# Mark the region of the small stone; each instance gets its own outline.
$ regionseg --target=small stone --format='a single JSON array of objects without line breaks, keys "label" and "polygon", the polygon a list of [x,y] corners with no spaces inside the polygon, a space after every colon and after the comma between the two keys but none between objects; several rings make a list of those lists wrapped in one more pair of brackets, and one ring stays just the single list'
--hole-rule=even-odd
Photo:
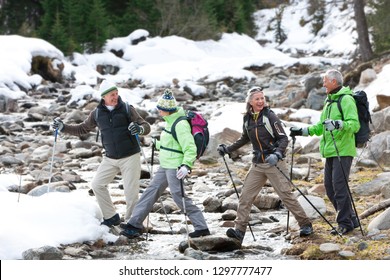
[{"label": "small stone", "polygon": [[320,250],[325,253],[328,253],[338,251],[340,250],[340,246],[338,244],[330,243],[324,243],[320,245]]}]

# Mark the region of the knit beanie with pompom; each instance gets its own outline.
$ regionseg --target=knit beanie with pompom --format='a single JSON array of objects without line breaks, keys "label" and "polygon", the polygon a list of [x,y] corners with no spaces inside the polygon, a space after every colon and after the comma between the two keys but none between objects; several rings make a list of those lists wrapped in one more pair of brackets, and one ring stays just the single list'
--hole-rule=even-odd
[{"label": "knit beanie with pompom", "polygon": [[157,103],[157,108],[160,110],[169,112],[173,112],[177,110],[177,105],[176,100],[173,95],[172,91],[169,89],[165,89],[165,90],[163,94],[159,99]]}]

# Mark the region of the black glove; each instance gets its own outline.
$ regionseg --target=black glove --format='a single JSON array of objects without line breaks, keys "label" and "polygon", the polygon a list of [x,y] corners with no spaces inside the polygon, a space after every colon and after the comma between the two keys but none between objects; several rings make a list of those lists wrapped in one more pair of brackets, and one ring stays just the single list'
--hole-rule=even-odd
[{"label": "black glove", "polygon": [[54,119],[52,126],[54,130],[62,131],[62,130],[64,127],[63,121],[58,117]]},{"label": "black glove", "polygon": [[301,136],[302,136],[302,128],[295,127],[291,127],[290,130],[290,137]]},{"label": "black glove", "polygon": [[290,137],[301,136],[308,136],[309,134],[308,129],[307,127],[301,128],[295,127],[291,127],[290,130]]},{"label": "black glove", "polygon": [[128,125],[128,130],[130,131],[132,135],[141,134],[143,134],[143,127],[142,127],[136,123],[135,122],[131,122],[129,126]]},{"label": "black glove", "polygon": [[217,149],[218,153],[222,156],[226,155],[224,154],[229,154],[229,150],[228,152],[227,147],[225,144],[220,144]]},{"label": "black glove", "polygon": [[266,157],[265,162],[270,164],[272,166],[276,166],[278,161],[281,159],[282,159],[282,154],[280,152],[276,152],[272,154],[271,154]]}]

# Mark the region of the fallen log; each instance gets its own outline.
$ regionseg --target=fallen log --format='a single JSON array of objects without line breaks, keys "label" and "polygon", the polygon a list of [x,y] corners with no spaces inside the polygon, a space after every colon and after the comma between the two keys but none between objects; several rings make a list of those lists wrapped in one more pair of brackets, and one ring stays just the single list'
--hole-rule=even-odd
[{"label": "fallen log", "polygon": [[383,201],[371,207],[365,211],[360,215],[358,216],[362,219],[363,219],[369,216],[374,214],[379,211],[387,208],[390,207],[390,199],[388,199]]}]

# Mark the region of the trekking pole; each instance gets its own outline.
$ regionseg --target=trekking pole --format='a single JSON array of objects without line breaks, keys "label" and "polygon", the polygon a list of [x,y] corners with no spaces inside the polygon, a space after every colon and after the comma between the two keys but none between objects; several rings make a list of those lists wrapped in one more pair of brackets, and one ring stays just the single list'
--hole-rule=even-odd
[{"label": "trekking pole", "polygon": [[359,224],[359,227],[362,234],[364,237],[364,233],[358,215],[353,198],[350,190],[348,181],[343,167],[337,146],[335,141],[334,136],[332,131],[329,131],[331,135],[332,139],[335,149],[341,168],[344,178],[348,192],[348,193],[350,197],[353,208],[354,211]]},{"label": "trekking pole", "polygon": [[[231,180],[236,194],[238,199],[240,198],[240,197],[235,184],[233,179],[229,168],[225,159],[225,156],[222,156],[223,159],[227,170]],[[254,241],[256,241],[255,237],[250,224],[248,220],[248,226],[250,230]]]},{"label": "trekking pole", "polygon": [[[58,132],[58,127],[56,130],[55,128],[54,136],[54,140],[52,152],[52,156],[49,175],[49,180],[48,184],[52,183],[51,182],[52,172],[54,160],[55,149],[56,145]],[[48,193],[49,191],[49,185],[47,191]]]},{"label": "trekking pole", "polygon": [[191,248],[190,244],[189,233],[187,219],[187,215],[185,203],[185,195],[183,183],[183,179],[180,179],[180,184],[182,197],[183,211],[185,220],[186,230],[187,240],[188,244],[188,248]]},{"label": "trekking pole", "polygon": [[[294,148],[296,139],[295,136],[292,136],[292,146],[291,157],[290,174],[290,178],[291,182],[293,178],[293,168],[294,152]],[[287,225],[286,234],[290,233],[289,232],[289,214],[290,212],[287,208]]]},{"label": "trekking pole", "polygon": [[[153,176],[152,169],[150,168],[148,163],[143,149],[140,142],[138,134],[135,134],[135,136],[141,151],[143,157],[146,165],[150,174],[150,177],[152,180]],[[166,217],[168,223],[171,230],[171,234],[173,234],[173,230],[165,208],[162,200],[160,195],[159,199]],[[152,163],[153,165],[154,155],[154,147],[152,144]],[[148,214],[147,221],[147,226],[149,226],[149,216]],[[147,230],[147,235],[146,239],[148,239],[148,232]]]},{"label": "trekking pole", "polygon": [[313,204],[303,193],[289,178],[278,166],[275,166],[279,171],[290,183],[305,199],[313,208],[324,220],[332,229],[333,230],[341,237],[343,237],[342,236],[332,224],[324,217],[321,213]]}]

